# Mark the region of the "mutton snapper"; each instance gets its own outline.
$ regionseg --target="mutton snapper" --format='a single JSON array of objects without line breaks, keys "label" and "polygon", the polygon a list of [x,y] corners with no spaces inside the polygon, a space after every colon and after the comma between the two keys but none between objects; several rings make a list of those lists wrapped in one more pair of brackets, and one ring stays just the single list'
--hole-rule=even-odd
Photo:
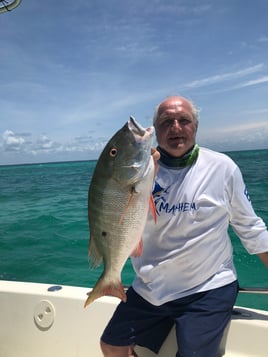
[{"label": "mutton snapper", "polygon": [[103,262],[104,270],[92,291],[90,292],[84,306],[85,307],[98,298],[105,295],[113,295],[126,302],[126,296],[121,281],[121,272],[126,261],[130,255],[138,256],[142,254],[142,243],[141,238],[149,208],[150,206],[155,217],[156,216],[151,193],[154,179],[154,163],[151,153],[153,141],[154,127],[144,129],[136,122],[134,118],[130,117],[129,121],[112,137],[105,147],[98,161],[90,184],[88,196],[88,212],[90,232],[89,253],[90,262],[93,267]]}]

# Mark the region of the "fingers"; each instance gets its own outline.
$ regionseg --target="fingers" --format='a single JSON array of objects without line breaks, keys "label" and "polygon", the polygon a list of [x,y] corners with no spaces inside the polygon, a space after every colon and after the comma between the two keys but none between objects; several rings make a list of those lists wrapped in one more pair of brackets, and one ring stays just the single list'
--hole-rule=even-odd
[{"label": "fingers", "polygon": [[160,157],[160,154],[155,147],[152,147],[151,149],[151,153],[153,156],[154,160],[158,161]]}]

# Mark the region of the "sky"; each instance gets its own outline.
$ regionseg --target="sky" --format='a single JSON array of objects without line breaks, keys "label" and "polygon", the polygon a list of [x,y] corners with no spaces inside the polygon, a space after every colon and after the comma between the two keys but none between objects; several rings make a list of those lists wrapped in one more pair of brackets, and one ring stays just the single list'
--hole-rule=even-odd
[{"label": "sky", "polygon": [[96,159],[111,136],[122,127],[131,114],[144,127],[151,126],[155,107],[169,95],[182,95],[192,100],[200,111],[197,141],[200,145],[219,151],[268,149],[268,2],[264,0],[247,1],[241,0],[135,0],[81,0],[47,1],[22,0],[20,5],[14,10],[0,14],[1,41],[0,54],[0,165],[61,161],[91,160]]}]

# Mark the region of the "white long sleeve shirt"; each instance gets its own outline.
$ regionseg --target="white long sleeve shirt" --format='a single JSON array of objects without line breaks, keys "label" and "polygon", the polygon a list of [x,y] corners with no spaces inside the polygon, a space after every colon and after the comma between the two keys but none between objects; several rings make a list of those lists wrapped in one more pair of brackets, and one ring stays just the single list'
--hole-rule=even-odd
[{"label": "white long sleeve shirt", "polygon": [[268,233],[265,225],[261,218],[257,217],[253,209],[240,171],[236,164],[227,156],[204,148],[200,148],[198,159],[192,166],[180,169],[170,169],[161,165],[157,174],[153,193],[157,214],[156,224],[150,214],[143,235],[143,253],[141,257],[131,259],[136,275],[133,285],[134,290],[152,304],[157,305],[195,293],[223,286],[237,279],[236,271],[233,262],[233,251],[228,232],[229,223],[240,238],[244,246],[250,254],[256,254],[268,251]]}]

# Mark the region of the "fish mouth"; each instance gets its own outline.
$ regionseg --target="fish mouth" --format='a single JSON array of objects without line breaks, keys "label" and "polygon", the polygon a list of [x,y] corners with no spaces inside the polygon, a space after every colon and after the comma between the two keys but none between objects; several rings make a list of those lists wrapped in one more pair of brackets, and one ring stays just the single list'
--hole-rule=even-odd
[{"label": "fish mouth", "polygon": [[141,126],[135,119],[133,116],[130,116],[130,118],[128,122],[129,129],[133,132],[133,134],[137,135],[141,137],[143,137],[147,134],[149,134],[149,136],[152,136],[154,132],[154,128],[152,127],[146,128],[146,129]]}]

